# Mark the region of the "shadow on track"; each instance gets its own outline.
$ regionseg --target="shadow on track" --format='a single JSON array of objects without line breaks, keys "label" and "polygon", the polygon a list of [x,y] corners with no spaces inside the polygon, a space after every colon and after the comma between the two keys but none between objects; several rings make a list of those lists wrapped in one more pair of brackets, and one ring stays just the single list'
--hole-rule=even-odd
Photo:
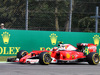
[{"label": "shadow on track", "polygon": [[80,63],[82,62],[77,62],[73,63],[53,63],[51,64],[58,65],[90,65],[87,63],[82,63],[84,62]]},{"label": "shadow on track", "polygon": [[[83,63],[79,62],[81,63],[78,62],[74,62],[76,63],[52,63],[48,65],[90,65],[87,63],[81,62]],[[11,64],[24,65],[42,65],[38,63],[30,64],[26,64],[15,62],[10,62],[12,63],[8,63],[6,64]]]}]

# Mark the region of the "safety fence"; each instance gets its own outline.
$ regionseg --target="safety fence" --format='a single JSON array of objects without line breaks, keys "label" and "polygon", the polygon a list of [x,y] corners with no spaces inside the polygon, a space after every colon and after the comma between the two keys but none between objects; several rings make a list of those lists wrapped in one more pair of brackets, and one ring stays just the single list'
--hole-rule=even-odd
[{"label": "safety fence", "polygon": [[[54,31],[68,31],[69,29],[69,16],[71,12],[70,13],[70,8],[71,0],[28,0],[28,29],[31,30],[37,30]],[[95,18],[91,18],[91,16],[95,16],[97,6],[100,7],[100,0],[72,0],[72,20],[71,22],[72,32],[95,32]],[[25,26],[26,4],[26,0],[0,0],[0,23],[4,23],[5,24],[5,28],[10,29],[20,29],[25,30]],[[100,28],[100,22],[98,23],[98,27],[99,29]],[[100,31],[98,28],[99,33]],[[99,14],[100,16],[100,11]],[[98,20],[100,21],[100,19]]]}]

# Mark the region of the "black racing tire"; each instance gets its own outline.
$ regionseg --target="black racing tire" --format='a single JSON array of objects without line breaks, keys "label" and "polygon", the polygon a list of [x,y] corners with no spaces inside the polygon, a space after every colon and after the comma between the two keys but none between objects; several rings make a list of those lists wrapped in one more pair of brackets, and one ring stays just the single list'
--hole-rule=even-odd
[{"label": "black racing tire", "polygon": [[99,54],[95,52],[93,52],[89,53],[86,57],[87,61],[90,65],[95,65],[99,64]]},{"label": "black racing tire", "polygon": [[20,50],[17,54],[17,58],[21,59],[21,58],[25,56],[28,52],[24,50]]},{"label": "black racing tire", "polygon": [[49,53],[47,52],[42,52],[41,54],[40,52],[39,59],[39,63],[43,65],[49,65],[51,62],[51,57]]}]

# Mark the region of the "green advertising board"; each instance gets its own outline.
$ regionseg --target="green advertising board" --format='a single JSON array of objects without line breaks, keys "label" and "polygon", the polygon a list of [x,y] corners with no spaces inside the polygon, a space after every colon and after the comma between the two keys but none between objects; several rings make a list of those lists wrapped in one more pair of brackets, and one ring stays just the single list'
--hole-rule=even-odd
[{"label": "green advertising board", "polygon": [[[15,56],[19,50],[25,50],[29,52],[31,52],[33,50],[44,50],[44,48],[47,50],[49,50],[53,48],[55,45],[56,47],[61,40],[64,43],[66,43],[74,45],[76,48],[76,44],[79,43],[92,43],[97,44],[97,51],[99,54],[100,56],[100,47],[99,43],[100,39],[100,33],[90,33],[74,32],[65,32],[49,31],[35,31],[19,30],[0,30],[0,56]],[[88,53],[88,49],[86,49],[87,54]]]}]

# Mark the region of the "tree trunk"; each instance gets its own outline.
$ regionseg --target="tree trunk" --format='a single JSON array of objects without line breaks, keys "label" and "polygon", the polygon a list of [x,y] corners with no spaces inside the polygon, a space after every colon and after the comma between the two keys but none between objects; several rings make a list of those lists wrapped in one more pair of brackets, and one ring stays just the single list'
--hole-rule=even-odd
[{"label": "tree trunk", "polygon": [[65,26],[64,29],[65,27],[64,31],[68,31],[69,25],[69,20],[68,18],[65,24]]},{"label": "tree trunk", "polygon": [[58,0],[55,0],[55,23],[56,31],[59,31],[59,27],[58,20]]}]

